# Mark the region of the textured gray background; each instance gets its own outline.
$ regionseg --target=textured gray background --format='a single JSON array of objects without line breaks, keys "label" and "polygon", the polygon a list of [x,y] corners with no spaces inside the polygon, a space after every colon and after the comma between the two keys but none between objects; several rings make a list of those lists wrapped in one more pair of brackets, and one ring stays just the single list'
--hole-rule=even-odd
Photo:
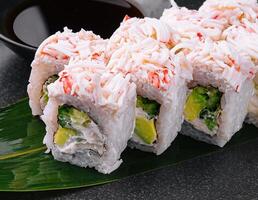
[{"label": "textured gray background", "polygon": [[[61,199],[141,199],[219,199],[241,199],[245,200],[254,199],[258,199],[258,139],[251,142],[220,151],[207,156],[186,161],[173,166],[134,176],[112,183],[94,187],[70,190],[46,192],[16,193],[0,193],[0,200],[9,199],[39,199],[37,200],[50,199],[54,200]],[[28,61],[20,58],[0,43],[0,107],[14,102],[18,99],[26,95],[26,87],[30,69]],[[180,5],[185,5],[188,7],[194,8],[202,3],[199,1],[178,1]]]}]

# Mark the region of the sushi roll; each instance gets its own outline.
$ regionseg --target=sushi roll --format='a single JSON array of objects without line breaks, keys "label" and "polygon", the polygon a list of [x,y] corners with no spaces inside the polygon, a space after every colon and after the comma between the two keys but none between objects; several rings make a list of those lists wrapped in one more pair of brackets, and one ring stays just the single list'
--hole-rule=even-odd
[{"label": "sushi roll", "polygon": [[63,32],[58,32],[45,40],[39,47],[35,55],[35,57],[31,65],[31,72],[29,80],[29,84],[27,89],[29,97],[29,103],[32,110],[32,115],[41,115],[44,108],[48,100],[48,95],[47,86],[51,83],[58,79],[58,73],[64,69],[64,65],[68,64],[71,57],[77,57],[81,59],[86,59],[95,60],[99,62],[105,62],[105,58],[104,53],[106,45],[106,40],[101,39],[101,38],[90,31],[82,30],[76,33],[74,33],[70,30],[65,27]]},{"label": "sushi roll", "polygon": [[183,126],[182,134],[190,136],[196,139],[222,147],[226,144],[237,131],[241,128],[248,111],[248,105],[253,94],[253,87],[252,80],[254,76],[255,67],[250,58],[243,55],[239,52],[229,43],[225,41],[221,41],[215,42],[208,39],[203,42],[200,42],[187,56],[193,67],[193,80],[189,85],[189,90],[187,99],[184,110],[184,115],[187,126]]},{"label": "sushi roll", "polygon": [[147,38],[142,41],[132,45],[126,44],[114,52],[109,61],[107,67],[110,71],[115,73],[130,74],[131,78],[131,82],[135,83],[137,88],[136,123],[133,136],[129,143],[130,146],[144,151],[151,152],[159,155],[167,149],[180,131],[183,120],[183,109],[186,98],[187,86],[187,82],[192,79],[192,74],[191,67],[185,59],[183,54],[172,55],[166,45],[152,38]]},{"label": "sushi roll", "polygon": [[49,100],[44,110],[44,114],[42,119],[46,125],[46,135],[44,138],[44,143],[52,154],[56,160],[70,163],[82,167],[93,167],[100,172],[106,174],[110,173],[119,167],[122,161],[119,157],[127,145],[127,141],[131,138],[134,128],[136,96],[136,89],[135,84],[129,82],[130,78],[128,74],[127,76],[105,72],[105,65],[96,62],[88,61],[73,61],[72,59],[66,69],[60,72],[58,80],[48,86],[49,96]]},{"label": "sushi roll", "polygon": [[[229,42],[233,45],[240,51],[250,57],[252,61],[256,67],[257,70],[258,68],[258,21],[255,23],[250,23],[249,21],[245,20],[240,27],[235,25],[230,27],[223,32],[223,39],[224,39]],[[248,111],[247,122],[252,123],[257,126],[258,126],[258,73],[256,73],[256,76],[253,81],[254,82],[254,86],[255,92],[250,102]],[[257,7],[258,9],[258,5],[257,3]]]}]

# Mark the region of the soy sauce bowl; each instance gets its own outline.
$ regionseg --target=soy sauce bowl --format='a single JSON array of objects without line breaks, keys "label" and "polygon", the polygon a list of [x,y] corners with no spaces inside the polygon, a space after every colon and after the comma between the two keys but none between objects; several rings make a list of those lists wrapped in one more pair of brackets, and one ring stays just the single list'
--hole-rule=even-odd
[{"label": "soy sauce bowl", "polygon": [[40,43],[51,34],[61,30],[66,26],[74,31],[79,31],[82,27],[86,30],[90,30],[104,38],[110,37],[111,35],[120,24],[125,15],[140,17],[142,17],[146,15],[142,5],[134,3],[138,1],[130,0],[67,0],[8,0],[4,1],[0,1],[0,38],[4,43],[7,46],[17,54],[27,59],[32,59]]}]

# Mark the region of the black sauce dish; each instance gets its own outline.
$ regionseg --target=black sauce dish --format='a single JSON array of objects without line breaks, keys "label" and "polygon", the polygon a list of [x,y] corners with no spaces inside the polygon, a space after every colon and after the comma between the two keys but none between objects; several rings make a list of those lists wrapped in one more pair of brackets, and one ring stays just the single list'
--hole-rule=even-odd
[{"label": "black sauce dish", "polygon": [[[36,50],[39,45],[45,38],[54,33],[61,30],[66,26],[74,31],[79,31],[82,27],[86,30],[91,30],[104,38],[109,38],[123,19],[126,14],[132,17],[142,17],[148,15],[148,11],[144,11],[144,5],[140,5],[136,0],[56,0],[0,0],[0,40],[13,51],[27,60],[31,60],[34,56]],[[157,9],[163,9],[158,7]]]}]

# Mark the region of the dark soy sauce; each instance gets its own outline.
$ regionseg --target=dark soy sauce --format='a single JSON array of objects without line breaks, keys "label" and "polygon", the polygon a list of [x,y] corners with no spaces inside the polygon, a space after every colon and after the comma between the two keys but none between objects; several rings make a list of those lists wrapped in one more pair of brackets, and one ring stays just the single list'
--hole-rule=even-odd
[{"label": "dark soy sauce", "polygon": [[115,30],[119,26],[125,15],[140,17],[143,17],[142,13],[135,7],[125,0],[51,0],[32,0],[30,1],[25,1],[20,5],[17,6],[12,12],[11,17],[12,25],[11,30],[8,31],[12,38],[18,41],[34,47],[37,47],[45,38],[54,33],[61,30],[66,26],[74,31],[79,31],[82,27],[86,30],[90,30],[104,38],[110,37]]}]

